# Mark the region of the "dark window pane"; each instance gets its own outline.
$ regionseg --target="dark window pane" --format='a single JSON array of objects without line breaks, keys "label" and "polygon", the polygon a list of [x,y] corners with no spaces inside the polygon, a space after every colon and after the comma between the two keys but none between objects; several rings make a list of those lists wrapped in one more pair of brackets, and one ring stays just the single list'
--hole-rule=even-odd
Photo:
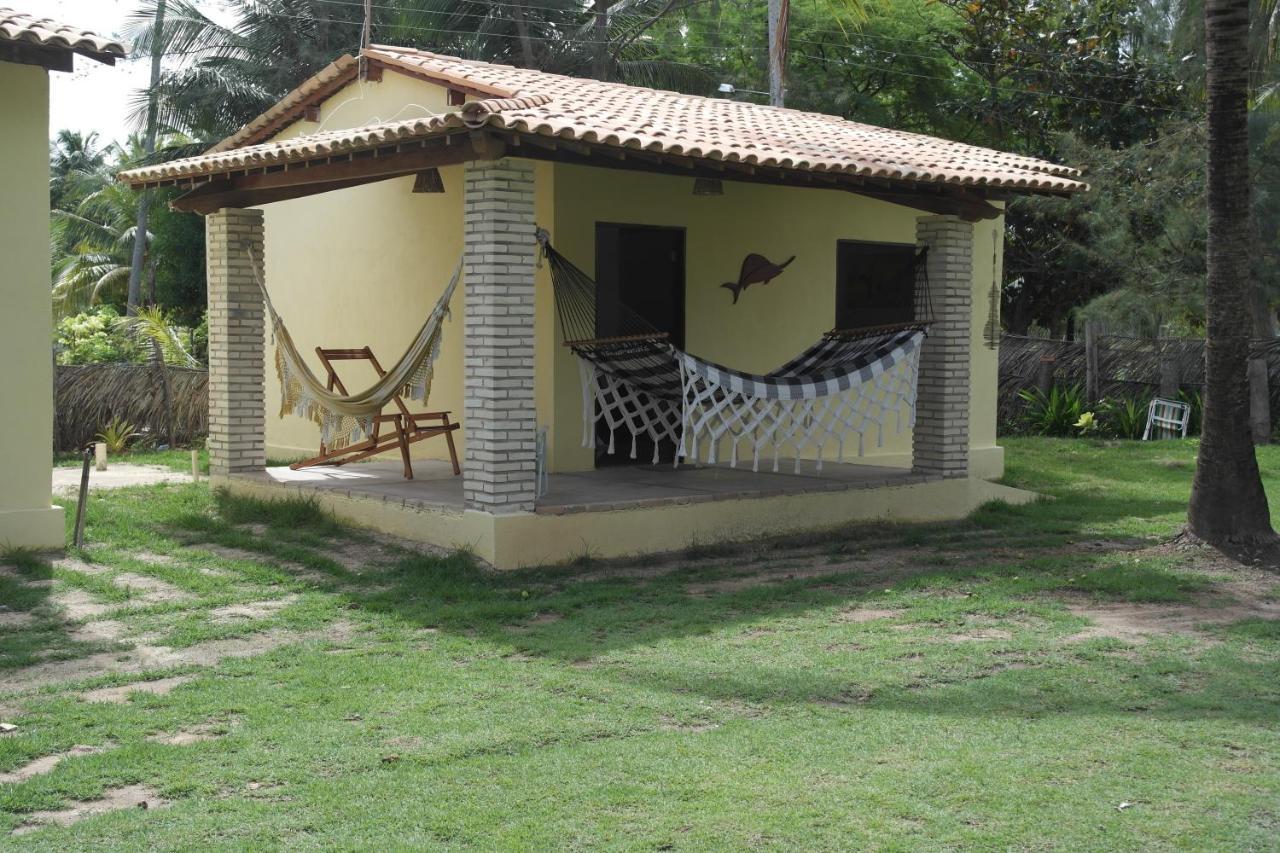
[{"label": "dark window pane", "polygon": [[915,320],[915,246],[908,244],[874,243],[841,240],[837,245],[836,329],[849,329],[911,322]]}]

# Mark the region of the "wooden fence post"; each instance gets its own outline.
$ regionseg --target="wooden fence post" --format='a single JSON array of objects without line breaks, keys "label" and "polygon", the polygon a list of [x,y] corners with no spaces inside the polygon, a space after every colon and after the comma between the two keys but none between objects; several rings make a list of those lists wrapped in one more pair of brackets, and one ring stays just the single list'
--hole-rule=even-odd
[{"label": "wooden fence post", "polygon": [[1057,360],[1055,356],[1051,355],[1044,355],[1040,357],[1037,368],[1035,383],[1038,390],[1044,395],[1048,395],[1052,389]]},{"label": "wooden fence post", "polygon": [[1089,320],[1085,324],[1086,378],[1086,397],[1089,404],[1096,403],[1100,398],[1100,386],[1098,346],[1099,330],[1097,321]]},{"label": "wooden fence post", "polygon": [[1176,400],[1180,389],[1180,372],[1177,360],[1163,353],[1159,366],[1159,396],[1166,399]]},{"label": "wooden fence post", "polygon": [[1270,406],[1269,373],[1266,357],[1251,357],[1248,363],[1248,373],[1250,393],[1250,424],[1254,443],[1258,445],[1270,443],[1272,428]]}]

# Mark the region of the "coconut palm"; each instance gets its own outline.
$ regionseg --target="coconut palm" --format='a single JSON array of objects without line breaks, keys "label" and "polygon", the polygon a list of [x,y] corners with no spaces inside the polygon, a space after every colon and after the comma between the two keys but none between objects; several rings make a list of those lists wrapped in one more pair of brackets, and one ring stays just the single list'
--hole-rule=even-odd
[{"label": "coconut palm", "polygon": [[1216,546],[1267,545],[1275,540],[1249,426],[1249,385],[1246,369],[1249,352],[1249,320],[1250,272],[1249,243],[1250,225],[1248,120],[1250,0],[1205,0],[1206,83],[1209,125],[1207,282],[1206,390],[1201,443],[1189,509],[1189,530]]},{"label": "coconut palm", "polygon": [[[237,23],[226,27],[206,15],[195,0],[167,0],[162,39],[164,54],[186,60],[162,77],[157,90],[161,126],[205,141],[222,137],[266,109],[329,61],[358,49],[363,23],[360,3],[334,0],[231,0],[225,5]],[[414,47],[461,56],[571,74],[587,74],[596,55],[598,39],[587,10],[578,0],[381,0],[373,6],[372,41]],[[643,37],[656,21],[700,0],[621,0],[612,6],[609,19],[607,61],[610,77],[636,83],[705,91],[712,78],[694,66],[663,60]],[[153,23],[158,0],[143,0],[126,22],[126,33],[138,53],[149,52],[155,38]],[[140,120],[147,108],[148,92],[142,91],[134,98],[135,118]]]},{"label": "coconut palm", "polygon": [[[54,248],[53,298],[55,311],[60,316],[76,313],[102,301],[123,299],[127,292],[139,197],[137,193],[114,179],[114,167],[102,162],[87,170],[75,170],[68,173],[67,181],[75,186],[80,197],[73,209],[56,209],[52,211],[51,237]],[[161,197],[152,195],[151,202],[153,209],[162,203]],[[137,141],[132,139],[125,150],[137,150]],[[126,154],[117,166],[133,160]],[[151,237],[149,233],[145,237],[148,247]],[[149,267],[151,260],[148,253],[145,260]]]}]

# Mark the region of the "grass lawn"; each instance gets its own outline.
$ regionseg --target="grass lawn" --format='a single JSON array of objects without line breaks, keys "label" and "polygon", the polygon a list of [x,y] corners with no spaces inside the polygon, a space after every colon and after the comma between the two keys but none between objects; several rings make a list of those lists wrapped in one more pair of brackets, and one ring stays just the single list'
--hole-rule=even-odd
[{"label": "grass lawn", "polygon": [[[1183,521],[1196,445],[1009,439],[1007,482],[1055,496],[1027,507],[990,506],[957,525],[863,526],[791,541],[696,547],[668,557],[491,574],[462,554],[430,555],[338,525],[304,503],[250,503],[211,495],[204,484],[134,488],[91,498],[86,553],[51,562],[16,553],[0,578],[0,719],[19,727],[0,738],[0,831],[11,848],[329,847],[636,848],[1280,848],[1280,577],[1194,549],[1160,543]],[[1261,457],[1274,508],[1280,509],[1280,449],[1264,448]]]}]

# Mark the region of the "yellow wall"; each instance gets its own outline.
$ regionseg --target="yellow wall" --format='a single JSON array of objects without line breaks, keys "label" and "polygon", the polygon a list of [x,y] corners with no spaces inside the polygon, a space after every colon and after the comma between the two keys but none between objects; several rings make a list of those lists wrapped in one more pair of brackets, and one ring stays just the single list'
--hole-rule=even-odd
[{"label": "yellow wall", "polygon": [[[836,241],[851,240],[915,243],[918,211],[836,190],[780,187],[725,181],[723,196],[692,196],[692,179],[568,165],[556,165],[553,240],[559,250],[589,274],[594,274],[596,222],[683,227],[686,233],[686,349],[701,357],[752,373],[772,370],[812,344],[835,325]],[[976,225],[974,260],[974,343],[971,444],[975,451],[975,473],[994,477],[995,431],[996,358],[982,341],[994,251],[1002,238],[1002,220],[991,220]],[[575,360],[561,349],[555,371],[554,470],[579,470],[592,467],[592,451],[581,448],[581,400]],[[752,251],[778,263],[795,254],[796,260],[770,284],[750,286],[735,305],[722,283],[736,280],[744,256]],[[911,432],[886,429],[883,447],[876,447],[874,435],[866,443],[866,461],[878,464],[910,465]]]},{"label": "yellow wall", "polygon": [[0,210],[0,256],[4,260],[0,283],[0,400],[4,401],[5,439],[0,444],[0,547],[57,548],[65,544],[62,510],[51,506],[52,433],[53,429],[48,174],[48,74],[40,67],[0,62],[0,102],[5,112],[0,128],[0,184],[4,187]]},{"label": "yellow wall", "polygon": [[[369,345],[386,368],[402,354],[443,291],[462,251],[462,167],[441,168],[445,194],[413,194],[411,176],[264,206],[266,285],[299,350],[310,357],[316,375],[324,375],[314,352],[316,346],[347,349]],[[381,83],[355,83],[323,103],[319,122],[297,122],[276,139],[380,121],[406,119],[447,110],[444,90],[388,71]],[[296,458],[316,453],[320,431],[314,423],[291,415],[279,419],[279,388],[274,369],[274,351],[268,334],[266,433],[269,458]],[[462,370],[463,294],[455,293],[427,409],[452,411],[454,420],[462,420]],[[342,363],[337,370],[351,392],[371,383],[374,373],[360,363]],[[447,446],[441,439],[415,444],[414,456],[447,458]]]},{"label": "yellow wall", "polygon": [[[541,162],[536,167],[535,215],[562,253],[593,275],[596,221],[686,228],[687,349],[700,356],[754,373],[772,370],[814,342],[834,325],[836,242],[841,239],[914,243],[918,211],[834,190],[774,187],[725,181],[723,197],[694,197],[691,179]],[[267,285],[299,348],[371,346],[386,364],[402,352],[445,284],[462,247],[462,166],[442,169],[446,194],[413,194],[411,177],[265,206]],[[536,399],[539,424],[550,430],[549,463],[552,471],[582,470],[593,466],[593,451],[582,448],[581,389],[576,360],[560,345],[548,270],[538,270],[536,306]],[[983,340],[987,301],[1002,236],[1000,220],[978,223],[975,230],[971,448],[974,473],[992,478],[1002,472],[1002,455],[995,443],[996,357]],[[351,84],[323,104],[320,123],[298,122],[276,138],[447,110],[443,88],[388,72],[381,83]],[[295,416],[277,420],[279,395],[268,341],[267,448],[270,458],[295,458],[315,452],[318,427]],[[429,408],[451,410],[462,419],[462,294],[458,294],[446,333]],[[743,257],[751,251],[779,262],[794,254],[797,258],[771,285],[750,287],[735,306],[721,283],[736,279]],[[883,447],[867,442],[868,463],[910,465],[910,433],[887,429]],[[444,456],[443,441],[417,444],[415,456]],[[348,389],[367,384],[373,374],[347,370]]]}]

